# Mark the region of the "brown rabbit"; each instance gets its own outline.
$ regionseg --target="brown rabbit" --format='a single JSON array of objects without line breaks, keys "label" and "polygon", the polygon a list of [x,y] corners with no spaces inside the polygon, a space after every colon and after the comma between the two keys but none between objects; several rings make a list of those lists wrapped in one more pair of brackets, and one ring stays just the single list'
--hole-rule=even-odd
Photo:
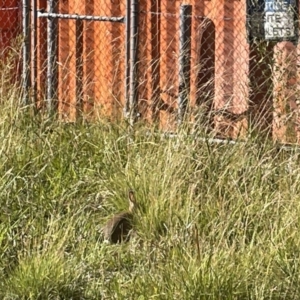
[{"label": "brown rabbit", "polygon": [[132,225],[134,209],[136,208],[136,203],[133,191],[129,191],[129,210],[125,212],[122,212],[113,216],[106,224],[103,229],[104,239],[104,240],[109,242],[112,243],[116,243],[127,242],[130,238],[130,234],[132,229]]}]

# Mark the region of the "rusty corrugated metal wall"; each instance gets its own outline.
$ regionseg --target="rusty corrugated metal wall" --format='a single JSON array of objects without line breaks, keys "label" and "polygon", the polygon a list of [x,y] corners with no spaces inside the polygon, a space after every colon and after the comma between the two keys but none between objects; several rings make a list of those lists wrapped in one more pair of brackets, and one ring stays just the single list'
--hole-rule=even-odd
[{"label": "rusty corrugated metal wall", "polygon": [[[88,115],[92,113],[94,114],[119,115],[124,102],[123,90],[124,86],[124,25],[115,23],[58,19],[57,21],[58,39],[57,59],[58,71],[58,109],[64,119],[73,120],[76,118],[76,112],[84,113]],[[57,11],[63,14],[71,14],[105,16],[124,15],[125,6],[124,1],[118,1],[98,3],[93,1],[87,0],[85,1],[63,0],[58,2]],[[38,68],[41,75],[38,84],[41,100],[45,95],[46,64],[47,54],[47,45],[46,18],[38,18]],[[42,9],[47,10],[47,1],[43,0],[38,0],[38,9]]]},{"label": "rusty corrugated metal wall", "polygon": [[[59,108],[62,114],[71,119],[75,118],[79,98],[83,99],[83,111],[89,112],[92,108],[96,112],[119,115],[124,105],[124,51],[125,45],[123,24],[86,21],[58,20],[58,55],[57,59],[59,79],[58,90]],[[249,47],[247,43],[244,18],[245,4],[239,1],[189,1],[193,7],[192,26],[192,45],[191,104],[203,104],[215,97],[210,107],[221,110],[228,98],[232,98],[231,110],[239,114],[247,109],[247,94],[242,94],[247,90],[244,86],[248,79],[248,67]],[[176,107],[176,98],[178,87],[179,8],[181,1],[149,1],[141,0],[139,6],[139,104],[142,114],[146,119],[159,118],[163,127],[173,127]],[[58,2],[58,13],[110,16],[118,16],[125,15],[125,1],[98,2],[90,1],[63,0]],[[46,19],[38,19],[38,60],[40,97],[43,95],[45,82],[46,38]],[[47,1],[38,0],[38,9],[47,9]],[[220,127],[223,120],[219,120]]]},{"label": "rusty corrugated metal wall", "polygon": [[0,3],[0,50],[4,50],[8,48],[13,40],[21,32],[20,19],[20,10],[21,8],[19,0],[1,0]]},{"label": "rusty corrugated metal wall", "polygon": [[[9,62],[11,68],[4,70],[8,73],[12,72],[12,83],[16,82],[20,75],[21,67],[21,59],[20,54],[16,53],[15,48],[19,46],[20,39],[16,41],[17,37],[21,34],[22,27],[21,26],[21,6],[19,0],[1,0],[0,3],[0,53],[1,67],[7,67],[7,59],[9,56]],[[15,66],[11,66],[13,63]],[[3,72],[2,68],[0,72]]]},{"label": "rusty corrugated metal wall", "polygon": [[[298,140],[298,111],[297,96],[293,91],[298,89],[297,53],[298,48],[289,42],[264,44],[264,52],[259,51],[256,45],[252,45],[247,42],[246,20],[246,1],[223,0],[184,1],[192,6],[192,22],[191,85],[190,104],[193,112],[201,111],[209,115],[210,123],[218,136],[235,137],[246,134],[250,123],[256,122],[262,130],[273,126],[273,137],[285,142]],[[79,111],[86,115],[120,117],[125,103],[124,85],[125,77],[125,24],[101,22],[66,20],[58,20],[58,52],[57,56],[58,72],[58,107],[61,114],[65,119],[74,120]],[[143,119],[149,121],[158,120],[162,129],[175,130],[178,88],[179,8],[182,1],[168,0],[140,0],[139,5],[139,55],[138,60],[139,106]],[[62,0],[58,2],[57,12],[61,13],[108,16],[125,16],[125,1]],[[39,99],[43,99],[45,90],[46,42],[46,19],[38,19],[38,69],[40,75],[38,79]],[[46,0],[38,0],[38,9],[47,8]]]},{"label": "rusty corrugated metal wall", "polygon": [[[215,115],[215,122],[217,130],[227,135],[235,136],[242,130],[246,130],[247,126],[246,116],[242,115],[248,110],[249,52],[249,47],[247,40],[245,24],[246,16],[246,6],[245,1],[195,1],[184,1],[192,5],[192,12],[191,91],[190,104],[194,106],[199,105],[209,110],[223,111],[225,107],[228,112],[241,116],[236,120],[229,120],[222,113]],[[140,46],[140,79],[141,83],[140,96],[141,105],[147,112],[147,116],[156,112],[150,109],[154,99],[160,109],[158,113],[163,127],[174,128],[174,111],[176,107],[176,96],[178,92],[179,7],[182,1],[140,1],[140,35],[141,39]]]}]

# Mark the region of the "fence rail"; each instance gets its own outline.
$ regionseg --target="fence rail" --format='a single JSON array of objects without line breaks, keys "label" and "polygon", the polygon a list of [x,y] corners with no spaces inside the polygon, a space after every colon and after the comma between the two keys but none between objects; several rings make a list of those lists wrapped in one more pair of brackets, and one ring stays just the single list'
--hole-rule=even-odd
[{"label": "fence rail", "polygon": [[64,19],[82,20],[91,21],[111,22],[115,22],[124,23],[125,17],[117,17],[97,16],[82,15],[72,14],[67,14],[53,13],[49,13],[41,11],[37,11],[37,17],[53,18]]}]

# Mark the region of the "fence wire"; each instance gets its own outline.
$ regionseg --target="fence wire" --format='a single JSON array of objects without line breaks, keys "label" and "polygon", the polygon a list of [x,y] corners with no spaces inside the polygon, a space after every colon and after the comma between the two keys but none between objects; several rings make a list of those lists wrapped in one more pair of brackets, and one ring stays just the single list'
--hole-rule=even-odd
[{"label": "fence wire", "polygon": [[[37,100],[46,99],[47,106],[58,110],[63,119],[73,120],[84,115],[89,118],[98,115],[107,115],[118,116],[124,104],[124,70],[125,66],[124,51],[124,13],[125,5],[108,5],[101,3],[97,4],[91,1],[86,2],[68,1],[50,1],[37,5],[37,26],[36,30],[37,38],[37,46],[36,61],[38,72],[42,76],[37,76]],[[38,104],[43,106],[42,101]]]},{"label": "fence wire", "polygon": [[[192,123],[195,129],[204,125],[207,131],[221,137],[246,136],[251,128],[270,133],[276,138],[284,142],[299,140],[299,119],[298,40],[298,1],[263,1],[259,0],[245,1],[200,1],[192,0],[183,4],[179,1],[140,1],[128,0],[118,1],[30,0],[28,17],[24,12],[24,1],[10,0],[0,7],[0,38],[2,55],[12,42],[22,31],[20,20],[29,18],[29,37],[23,32],[30,49],[23,52],[23,66],[28,67],[28,72],[23,73],[24,85],[33,97],[38,108],[58,111],[61,118],[72,121],[78,118],[129,118],[133,123],[137,121],[156,122],[165,130],[173,131],[182,123]],[[294,4],[294,11],[287,6]]]},{"label": "fence wire", "polygon": [[11,0],[3,3],[0,7],[0,20],[1,24],[0,29],[0,42],[1,58],[6,55],[11,45],[13,40],[21,33],[22,27],[19,22],[23,19],[22,18],[21,10],[22,6],[20,2]]},{"label": "fence wire", "polygon": [[22,63],[20,48],[21,42],[20,35],[22,31],[22,3],[16,0],[11,0],[9,1],[1,1],[0,4],[0,69],[1,75],[0,94],[1,102],[5,101],[8,97],[11,92],[11,86],[20,78],[21,66],[21,61]]}]

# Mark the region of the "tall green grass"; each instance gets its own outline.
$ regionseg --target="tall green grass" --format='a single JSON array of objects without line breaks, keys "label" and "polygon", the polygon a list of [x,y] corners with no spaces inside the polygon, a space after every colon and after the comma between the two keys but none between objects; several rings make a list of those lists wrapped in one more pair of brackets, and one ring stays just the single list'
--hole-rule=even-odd
[{"label": "tall green grass", "polygon": [[[298,180],[300,175],[297,152],[280,151],[267,141],[258,143],[254,140],[234,145],[210,144],[200,139],[179,134],[176,138],[162,138],[156,134],[148,135],[142,127],[130,137],[125,125],[101,123],[89,124],[66,124],[31,116],[28,112],[16,109],[10,114],[4,110],[0,126],[1,146],[0,166],[1,174],[0,188],[1,216],[0,236],[1,242],[1,271],[0,296],[4,299],[239,299],[296,299],[299,292],[299,227],[300,213]],[[141,207],[135,219],[138,236],[126,245],[107,245],[102,243],[101,227],[109,216],[127,207],[127,190],[133,187]]]},{"label": "tall green grass", "polygon": [[[0,126],[0,299],[298,299],[300,290],[299,278],[300,238],[300,184],[299,153],[295,150],[287,152],[276,148],[270,141],[255,137],[234,145],[211,144],[201,138],[201,132],[190,137],[181,132],[174,138],[167,138],[141,127],[131,134],[125,124],[115,124],[103,122],[70,124],[61,123],[54,119],[32,114],[30,107],[22,108],[16,100],[21,97],[15,92],[2,99]],[[137,236],[126,245],[107,245],[102,242],[101,227],[111,215],[127,207],[127,190],[134,189],[140,206],[135,221]]]}]

